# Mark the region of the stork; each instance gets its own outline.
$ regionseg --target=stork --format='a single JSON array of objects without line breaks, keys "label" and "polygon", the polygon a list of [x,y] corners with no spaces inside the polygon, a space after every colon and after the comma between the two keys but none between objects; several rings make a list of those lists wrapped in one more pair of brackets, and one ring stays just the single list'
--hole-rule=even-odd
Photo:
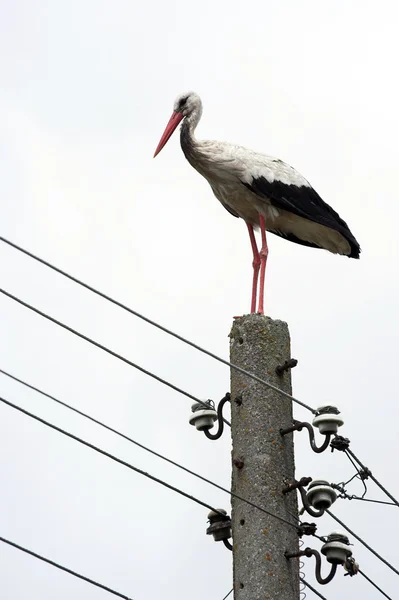
[{"label": "stork", "polygon": [[[256,312],[256,304],[259,274],[260,272],[258,313],[264,314],[264,286],[268,249],[266,230],[291,242],[314,248],[321,248],[333,253],[358,259],[360,254],[360,247],[348,226],[330,206],[325,203],[305,178],[292,167],[280,160],[237,145],[216,141],[200,141],[195,138],[194,133],[202,114],[202,101],[194,91],[180,95],[176,100],[172,114],[156,149],[154,157],[161,151],[182,120],[180,137],[182,150],[187,160],[209,183],[216,197],[229,213],[244,220],[248,228],[253,256],[253,269],[251,313]],[[261,247],[259,252],[253,229],[259,228],[261,235]]]}]

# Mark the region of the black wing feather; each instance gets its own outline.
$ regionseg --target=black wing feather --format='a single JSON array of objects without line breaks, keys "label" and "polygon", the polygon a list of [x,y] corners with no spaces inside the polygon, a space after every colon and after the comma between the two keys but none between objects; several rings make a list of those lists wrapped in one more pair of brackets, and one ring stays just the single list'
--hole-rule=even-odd
[{"label": "black wing feather", "polygon": [[[308,186],[298,186],[291,184],[286,184],[276,180],[270,182],[263,176],[253,179],[250,184],[241,182],[250,190],[257,195],[268,199],[274,207],[293,213],[298,216],[330,228],[338,232],[347,240],[351,247],[351,252],[350,257],[359,259],[360,247],[345,221],[326,203],[322,199],[312,187]],[[291,241],[313,247],[313,244],[300,240],[293,235],[285,237]],[[272,232],[278,235],[282,235],[278,232]]]}]

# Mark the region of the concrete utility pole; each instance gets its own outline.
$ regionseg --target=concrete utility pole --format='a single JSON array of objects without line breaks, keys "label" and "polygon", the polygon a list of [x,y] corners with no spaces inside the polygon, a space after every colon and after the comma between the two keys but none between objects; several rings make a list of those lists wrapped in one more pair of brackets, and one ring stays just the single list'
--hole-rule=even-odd
[{"label": "concrete utility pole", "polygon": [[[294,481],[294,452],[292,435],[280,436],[279,429],[292,425],[292,402],[278,393],[232,369],[231,374],[231,430],[233,446],[232,491],[292,523],[297,524],[298,507],[295,492],[282,496],[281,491],[288,483]],[[299,574],[298,561],[284,558],[285,549],[294,552],[298,549],[298,535],[295,529],[232,497],[233,569],[234,600],[299,600]],[[289,370],[277,376],[275,369],[290,358],[290,338],[287,324],[261,315],[251,314],[236,319],[231,330],[230,361],[291,394],[291,377]]]}]

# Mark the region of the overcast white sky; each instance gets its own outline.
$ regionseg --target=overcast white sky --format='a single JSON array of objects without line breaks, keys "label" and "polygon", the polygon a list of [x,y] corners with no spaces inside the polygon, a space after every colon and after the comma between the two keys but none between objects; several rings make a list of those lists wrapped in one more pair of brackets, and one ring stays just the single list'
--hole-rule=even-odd
[{"label": "overcast white sky", "polygon": [[[244,223],[231,217],[217,202],[206,182],[186,163],[176,135],[156,160],[151,159],[178,93],[192,89],[202,96],[205,112],[197,136],[233,141],[279,157],[296,166],[348,223],[364,250],[358,262],[271,238],[266,293],[267,315],[289,322],[293,355],[300,362],[293,374],[294,394],[314,407],[329,401],[339,406],[346,423],[340,432],[352,440],[352,448],[397,497],[398,407],[396,384],[398,323],[397,142],[399,135],[397,66],[399,9],[395,1],[211,1],[0,0],[0,190],[0,233],[226,358],[232,317],[249,311],[252,255]],[[207,511],[4,406],[0,406],[0,534],[139,600],[221,600],[232,586],[231,554],[205,535]],[[230,437],[212,443],[188,425],[191,402],[1,296],[0,367],[55,395],[223,485],[230,486]],[[6,247],[0,246],[1,286],[200,397],[220,399],[229,388],[228,369],[186,347]],[[228,496],[184,474],[0,375],[0,394],[214,505],[229,508]],[[0,596],[8,600],[31,598],[101,600],[109,595],[4,545],[0,547]],[[334,511],[388,559],[397,564],[398,508],[340,500]],[[304,435],[296,436],[297,475],[343,481],[354,473],[343,455],[328,452],[320,456],[311,453]],[[375,600],[379,595],[364,579],[344,577],[342,571],[322,592],[328,598]],[[366,573],[394,597],[398,586],[396,576],[357,542],[352,551]],[[328,516],[318,522],[320,535],[337,528]],[[295,418],[308,419],[309,413],[295,407]],[[369,498],[383,498],[371,483]],[[309,581],[314,582],[313,565],[306,570]],[[352,493],[361,493],[361,483],[353,483]]]}]

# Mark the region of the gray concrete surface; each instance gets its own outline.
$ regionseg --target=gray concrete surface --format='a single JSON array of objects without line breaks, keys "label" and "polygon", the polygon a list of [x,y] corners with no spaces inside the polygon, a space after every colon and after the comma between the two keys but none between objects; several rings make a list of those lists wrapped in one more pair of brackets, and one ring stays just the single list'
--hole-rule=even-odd
[{"label": "gray concrete surface", "polygon": [[[295,494],[282,495],[281,491],[288,482],[294,480],[294,453],[292,435],[280,436],[279,429],[292,423],[292,403],[277,392],[232,370],[231,379],[232,405],[232,491],[295,524],[298,507]],[[298,536],[295,528],[285,524],[232,497],[233,561],[234,600],[299,600],[298,560],[287,561],[284,556],[285,549],[295,551],[298,547]],[[231,361],[291,394],[291,375],[289,371],[278,377],[274,369],[290,357],[290,339],[287,323],[264,316],[254,314],[236,318],[231,331],[230,353]]]}]

